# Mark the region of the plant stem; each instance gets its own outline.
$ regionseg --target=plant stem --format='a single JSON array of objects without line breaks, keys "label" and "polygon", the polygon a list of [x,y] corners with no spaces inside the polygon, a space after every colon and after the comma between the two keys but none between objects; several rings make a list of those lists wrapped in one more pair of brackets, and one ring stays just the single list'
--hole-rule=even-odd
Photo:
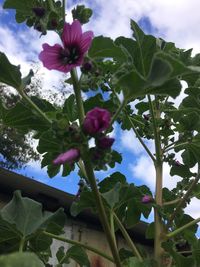
[{"label": "plant stem", "polygon": [[66,243],[73,244],[71,245],[76,245],[82,247],[99,255],[103,257],[112,262],[114,262],[113,258],[99,250],[93,247],[86,244],[81,243],[81,242],[69,239],[56,235],[53,234],[45,231],[43,231],[43,235],[44,233],[45,235],[55,239],[58,240],[62,241]]},{"label": "plant stem", "polygon": [[173,221],[179,211],[185,203],[190,196],[194,188],[199,181],[200,179],[200,168],[198,165],[198,172],[195,178],[184,195],[181,199],[177,206],[175,210],[170,217],[166,226],[168,230],[170,228]]},{"label": "plant stem", "polygon": [[52,123],[51,121],[39,107],[38,109],[38,106],[33,102],[32,101],[21,89],[19,92],[23,99],[25,99],[34,110],[36,110],[37,113],[45,120],[50,124]]},{"label": "plant stem", "polygon": [[23,252],[25,243],[25,239],[23,237],[20,242],[19,251],[19,252]]},{"label": "plant stem", "polygon": [[135,256],[142,262],[143,261],[142,257],[139,252],[137,248],[130,237],[125,228],[115,213],[113,213],[115,221],[118,226],[124,237],[127,242],[127,243]]},{"label": "plant stem", "polygon": [[117,245],[115,233],[114,220],[114,215],[112,209],[110,212],[110,223],[111,231],[113,238],[113,240],[115,241],[116,247]]},{"label": "plant stem", "polygon": [[125,98],[118,108],[111,120],[109,128],[107,129],[105,133],[108,133],[110,130],[113,124],[118,117],[122,110],[126,105],[127,104],[127,100]]},{"label": "plant stem", "polygon": [[71,73],[71,75],[73,86],[74,91],[77,105],[78,112],[80,125],[81,123],[82,125],[85,115],[82,99],[81,93],[80,86],[78,79],[77,73],[76,69],[72,69],[70,73]]},{"label": "plant stem", "polygon": [[91,160],[88,158],[84,160],[84,162],[85,168],[89,182],[95,197],[97,208],[99,213],[99,217],[100,219],[105,233],[113,255],[113,257],[115,260],[116,266],[121,267],[122,267],[119,256],[117,247],[114,239],[113,238],[109,224],[107,220],[107,216],[105,211],[101,197],[97,187],[96,181],[91,163]]},{"label": "plant stem", "polygon": [[[108,241],[111,251],[117,267],[122,267],[117,247],[113,238],[107,217],[99,191],[97,187],[96,180],[94,174],[93,168],[90,157],[87,155],[89,150],[88,143],[85,152],[82,156],[83,157],[83,161],[85,168],[86,174],[95,198],[97,208],[102,225]],[[80,84],[78,80],[77,74],[76,70],[73,69],[71,72],[71,77],[72,79],[75,96],[78,109],[78,112],[79,122],[81,126],[84,120],[84,114],[85,114],[81,95]]]},{"label": "plant stem", "polygon": [[[171,147],[172,146],[168,146],[167,150],[165,147],[165,152],[167,152],[171,150],[179,147],[184,146],[188,144],[189,144],[189,142],[185,142],[183,143],[182,143],[175,145]],[[184,149],[184,148],[183,147],[183,149]]]},{"label": "plant stem", "polygon": [[171,238],[175,236],[181,232],[199,222],[200,222],[200,217],[196,219],[177,229],[174,231],[166,235],[167,238]]},{"label": "plant stem", "polygon": [[154,163],[156,159],[155,158],[152,154],[151,152],[146,145],[140,136],[136,128],[133,123],[132,119],[127,115],[128,119],[135,134],[138,139],[145,150],[150,157],[153,161]]},{"label": "plant stem", "polygon": [[66,2],[65,1],[67,0],[62,0],[63,10],[63,25],[65,22],[65,12]]},{"label": "plant stem", "polygon": [[181,200],[181,198],[173,200],[172,201],[164,202],[163,205],[164,206],[172,205],[180,202]]},{"label": "plant stem", "polygon": [[[153,106],[150,95],[148,95],[148,98],[151,116],[153,121],[153,127],[155,142],[156,160],[155,164],[156,178],[155,199],[157,207],[158,206],[162,206],[162,196],[163,176],[163,171],[162,154],[160,138],[160,131],[159,127],[157,123],[160,117],[159,102],[155,100],[155,109]],[[156,262],[157,260],[158,267],[162,267],[162,262],[163,250],[161,246],[162,240],[162,234],[163,230],[162,219],[157,208],[155,206],[154,211],[155,230],[154,241],[154,255]]]}]

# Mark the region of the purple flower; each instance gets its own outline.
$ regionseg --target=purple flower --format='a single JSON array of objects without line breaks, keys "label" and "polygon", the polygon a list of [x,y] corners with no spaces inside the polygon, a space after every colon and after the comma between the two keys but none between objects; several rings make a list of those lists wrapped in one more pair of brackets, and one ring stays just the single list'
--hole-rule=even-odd
[{"label": "purple flower", "polygon": [[56,44],[53,46],[48,45],[47,43],[43,44],[43,51],[39,54],[39,58],[42,62],[45,67],[50,70],[57,70],[66,73],[72,70],[74,67],[79,66],[83,63],[84,55],[88,50],[91,44],[93,36],[93,31],[88,31],[82,34],[82,30],[80,22],[76,20],[70,25],[69,23],[65,23],[63,31],[61,38],[63,46]]},{"label": "purple flower", "polygon": [[110,112],[105,109],[99,108],[97,107],[87,112],[85,119],[83,123],[83,128],[85,132],[91,135],[93,135],[97,133],[100,133],[109,127],[111,116]]},{"label": "purple flower", "polygon": [[115,140],[114,138],[111,138],[107,136],[103,136],[105,137],[101,137],[98,141],[98,147],[102,149],[106,149],[110,148],[113,144]]},{"label": "purple flower", "polygon": [[149,195],[144,195],[142,198],[141,202],[144,204],[147,204],[152,202],[153,200],[153,198]]},{"label": "purple flower", "polygon": [[71,164],[70,165],[74,163],[74,161],[75,161],[79,158],[80,154],[80,153],[79,149],[73,148],[65,152],[60,154],[57,158],[53,160],[53,164],[57,165],[67,163]]}]

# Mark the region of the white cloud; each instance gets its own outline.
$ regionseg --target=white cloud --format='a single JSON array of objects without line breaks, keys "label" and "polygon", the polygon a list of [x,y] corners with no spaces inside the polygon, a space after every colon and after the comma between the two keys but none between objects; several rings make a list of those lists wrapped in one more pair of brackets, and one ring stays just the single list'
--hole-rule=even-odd
[{"label": "white cloud", "polygon": [[[129,166],[130,170],[132,173],[134,178],[140,179],[143,182],[148,186],[149,186],[154,193],[155,189],[155,170],[154,165],[152,161],[148,156],[142,155],[139,157],[137,157],[136,161],[134,164],[130,164]],[[163,186],[169,188],[167,189],[171,189],[175,187],[177,183],[177,182],[181,180],[179,177],[175,176],[171,177],[169,174],[170,170],[170,166],[169,168],[168,164],[164,163],[163,172]]]},{"label": "white cloud", "polygon": [[[143,146],[141,144],[136,137],[133,131],[131,129],[130,131],[126,130],[122,132],[121,133],[120,138],[121,144],[124,149],[128,150],[136,155],[138,155],[144,153],[145,153]],[[154,153],[154,145],[152,141],[148,140],[143,140],[152,153]]]}]

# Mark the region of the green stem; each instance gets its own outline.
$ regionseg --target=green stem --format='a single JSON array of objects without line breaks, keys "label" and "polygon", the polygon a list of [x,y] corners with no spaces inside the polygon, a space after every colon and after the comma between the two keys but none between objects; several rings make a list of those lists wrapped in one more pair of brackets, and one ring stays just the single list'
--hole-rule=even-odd
[{"label": "green stem", "polygon": [[181,200],[181,198],[173,200],[172,201],[164,202],[163,205],[164,206],[172,205],[180,202]]},{"label": "green stem", "polygon": [[43,231],[43,235],[44,233],[45,235],[55,239],[58,240],[62,241],[66,243],[73,244],[71,245],[76,245],[82,247],[99,255],[112,262],[114,262],[113,258],[99,250],[93,247],[86,244],[84,244],[78,241],[72,240],[59,236],[53,234],[45,231]]},{"label": "green stem", "polygon": [[166,226],[168,230],[170,228],[173,221],[179,211],[184,205],[186,201],[187,201],[196,185],[199,182],[200,178],[200,168],[198,165],[198,172],[195,178],[184,195],[181,199],[177,206],[175,210],[170,217]]},{"label": "green stem", "polygon": [[114,219],[121,232],[130,248],[135,256],[142,262],[143,261],[142,257],[139,252],[137,248],[130,237],[125,228],[115,213],[113,213],[114,217]]},{"label": "green stem", "polygon": [[174,231],[166,235],[167,238],[171,238],[175,236],[181,232],[199,222],[200,222],[200,217],[196,219],[177,229]]},{"label": "green stem", "polygon": [[65,1],[67,0],[62,0],[63,10],[63,23],[65,23],[65,14],[66,2]]},{"label": "green stem", "polygon": [[[152,119],[153,123],[153,128],[155,141],[155,145],[156,159],[155,163],[156,179],[155,198],[156,206],[162,206],[162,196],[163,176],[163,171],[162,154],[160,136],[160,131],[159,126],[157,123],[160,117],[159,103],[155,96],[155,108],[153,105],[150,95],[148,95],[149,106]],[[156,262],[157,260],[158,267],[162,267],[162,262],[163,250],[161,245],[162,241],[162,236],[163,230],[162,219],[157,208],[155,206],[154,211],[155,230],[154,241],[154,255]]]},{"label": "green stem", "polygon": [[[171,147],[172,146],[168,146],[167,150],[166,147],[164,151],[167,152],[176,148],[190,144],[188,143],[190,142],[186,142],[182,143],[175,145]],[[184,148],[183,147],[183,149],[184,149]]]},{"label": "green stem", "polygon": [[76,69],[72,69],[70,73],[71,73],[71,76],[74,90],[77,106],[78,111],[79,119],[80,124],[82,124],[84,120],[85,115],[82,99],[81,93],[80,86],[78,79],[77,73]]},{"label": "green stem", "polygon": [[116,266],[121,267],[122,267],[116,244],[114,239],[113,238],[109,224],[107,220],[107,215],[105,211],[101,197],[97,187],[96,181],[91,163],[91,161],[88,156],[88,158],[84,160],[84,163],[87,176],[91,187],[94,194],[95,199],[97,207],[99,213],[99,217],[100,219],[105,233],[111,250],[113,255],[113,257],[115,260]]},{"label": "green stem", "polygon": [[106,130],[106,132],[107,134],[110,130],[113,124],[118,117],[121,112],[126,105],[127,104],[127,100],[125,98],[118,108],[111,120],[109,128]]},{"label": "green stem", "polygon": [[[89,148],[87,144],[85,153],[83,153],[83,161],[85,168],[86,174],[92,190],[93,191],[97,208],[102,225],[108,241],[111,251],[117,267],[122,267],[117,247],[116,246],[115,242],[113,239],[108,220],[107,219],[107,215],[105,211],[101,197],[97,186],[96,181],[94,174],[93,168],[90,157],[88,155],[87,156]],[[71,72],[71,76],[73,84],[74,91],[78,110],[79,122],[81,126],[84,120],[84,114],[85,114],[81,95],[80,84],[78,80],[77,74],[76,70],[73,69]]]},{"label": "green stem", "polygon": [[113,240],[115,241],[116,247],[117,245],[115,233],[114,220],[114,218],[113,211],[110,211],[110,223],[111,231],[113,238]]},{"label": "green stem", "polygon": [[33,103],[32,101],[21,89],[19,92],[23,99],[25,99],[34,110],[36,110],[37,113],[45,120],[50,124],[52,123],[50,119],[44,114],[46,113],[43,113],[41,109],[37,107],[39,106],[35,105],[34,101]]},{"label": "green stem", "polygon": [[19,251],[19,252],[23,252],[25,243],[25,239],[23,237],[20,242]]},{"label": "green stem", "polygon": [[133,123],[132,119],[127,115],[127,117],[135,134],[141,144],[147,153],[153,161],[154,163],[156,159],[155,158],[152,154],[151,152],[146,145],[142,139]]}]

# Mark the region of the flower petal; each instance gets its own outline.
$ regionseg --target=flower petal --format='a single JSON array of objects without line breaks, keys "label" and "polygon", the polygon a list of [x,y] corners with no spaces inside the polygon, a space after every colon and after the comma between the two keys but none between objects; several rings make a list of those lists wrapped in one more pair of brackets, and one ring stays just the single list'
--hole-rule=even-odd
[{"label": "flower petal", "polygon": [[88,31],[84,33],[83,32],[81,40],[79,44],[81,51],[81,53],[83,53],[87,52],[91,45],[92,40],[94,35],[92,31]]},{"label": "flower petal", "polygon": [[43,43],[43,51],[39,54],[39,58],[42,62],[44,67],[45,67],[50,70],[55,70],[60,71],[66,73],[70,71],[74,66],[70,65],[63,65],[59,57],[60,53],[61,50],[63,49],[61,45],[57,44],[56,44],[53,46],[51,46],[45,43],[44,45]]},{"label": "flower petal", "polygon": [[39,58],[42,62],[45,67],[50,70],[52,69],[56,69],[58,67],[56,66],[60,66],[61,63],[59,59],[59,54],[62,48],[61,45],[57,44],[56,44],[53,46],[51,46],[45,43],[44,45],[43,43],[43,51],[39,54]]},{"label": "flower petal", "polygon": [[82,34],[82,30],[80,22],[77,20],[76,20],[70,25],[69,23],[65,23],[63,31],[62,36],[61,38],[64,45],[65,46],[69,46],[69,45],[77,43],[78,44],[80,42]]}]

